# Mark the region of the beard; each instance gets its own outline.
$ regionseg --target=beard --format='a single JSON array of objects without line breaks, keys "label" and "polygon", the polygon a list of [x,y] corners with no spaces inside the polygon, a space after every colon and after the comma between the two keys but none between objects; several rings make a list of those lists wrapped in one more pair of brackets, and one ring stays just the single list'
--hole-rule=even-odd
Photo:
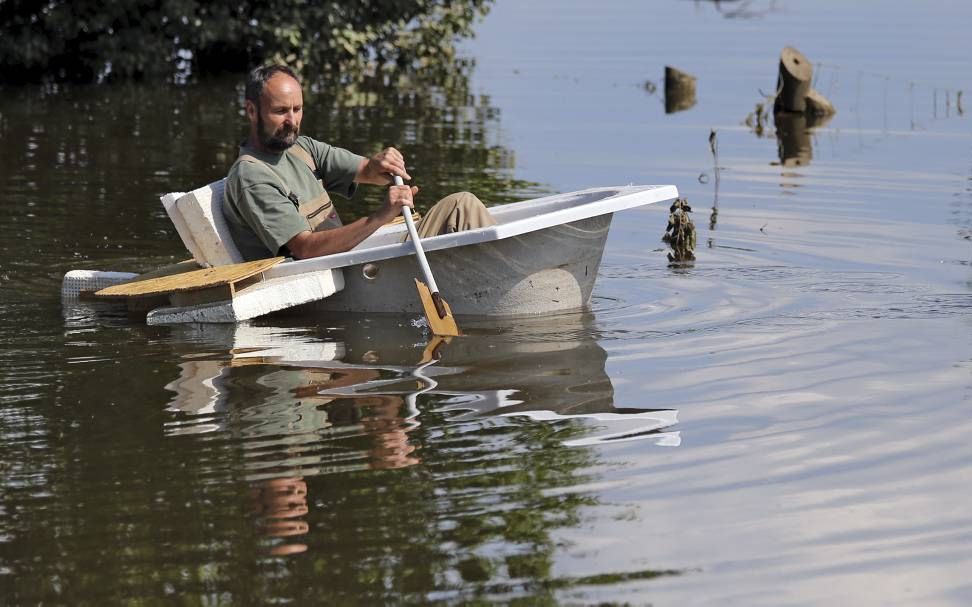
[{"label": "beard", "polygon": [[260,143],[267,149],[278,152],[283,152],[295,144],[299,134],[299,127],[295,127],[283,125],[271,133],[267,132],[266,124],[262,116],[258,114],[258,130],[260,137]]}]

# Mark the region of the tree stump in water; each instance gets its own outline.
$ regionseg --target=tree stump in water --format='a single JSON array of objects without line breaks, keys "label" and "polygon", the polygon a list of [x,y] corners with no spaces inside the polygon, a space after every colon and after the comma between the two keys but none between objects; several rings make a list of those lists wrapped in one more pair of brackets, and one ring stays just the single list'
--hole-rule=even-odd
[{"label": "tree stump in water", "polygon": [[679,197],[671,206],[669,219],[665,234],[663,235],[662,240],[670,245],[672,249],[667,255],[670,262],[690,262],[695,260],[694,252],[697,238],[694,223],[689,215],[692,210],[687,201]]},{"label": "tree stump in water", "polygon": [[830,101],[815,89],[811,89],[805,97],[806,109],[806,113],[815,116],[830,116],[836,112],[835,108]]},{"label": "tree stump in water", "polygon": [[813,70],[812,65],[807,58],[797,50],[791,47],[786,47],[782,50],[780,58],[776,100],[774,106],[774,111],[804,113],[807,108],[806,97],[810,93]]},{"label": "tree stump in water", "polygon": [[691,108],[696,102],[696,77],[669,66],[665,66],[665,113],[669,114]]}]

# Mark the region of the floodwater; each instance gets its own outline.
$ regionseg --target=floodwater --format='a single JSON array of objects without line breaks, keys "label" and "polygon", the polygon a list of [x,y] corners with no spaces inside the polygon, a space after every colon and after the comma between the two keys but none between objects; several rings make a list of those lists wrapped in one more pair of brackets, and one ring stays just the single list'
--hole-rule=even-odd
[{"label": "floodwater", "polygon": [[[969,3],[613,1],[573,4],[500,0],[462,48],[475,65],[438,85],[418,79],[317,92],[309,99],[304,131],[363,152],[394,142],[406,152],[425,201],[454,189],[473,189],[493,203],[549,192],[631,183],[676,184],[692,205],[699,240],[694,264],[670,267],[661,240],[669,211],[651,206],[615,216],[590,312],[524,322],[471,324],[431,362],[422,362],[429,339],[419,319],[286,316],[233,326],[147,327],[114,307],[60,304],[59,279],[68,269],[146,270],[187,256],[157,201],[160,194],[210,182],[225,173],[243,128],[235,79],[185,86],[3,88],[0,111],[0,604],[344,604],[457,603],[719,605],[968,605],[972,599],[972,190],[972,95]],[[775,86],[779,51],[788,44],[800,49],[815,65],[815,87],[837,105],[837,115],[812,129],[748,116]],[[668,64],[698,77],[696,104],[666,115],[662,76]],[[381,195],[372,189],[344,209],[363,214]]]}]

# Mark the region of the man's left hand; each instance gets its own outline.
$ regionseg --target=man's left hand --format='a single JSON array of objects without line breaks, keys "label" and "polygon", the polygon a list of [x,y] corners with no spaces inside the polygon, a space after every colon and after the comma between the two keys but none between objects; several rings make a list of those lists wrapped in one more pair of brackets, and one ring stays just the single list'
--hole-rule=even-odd
[{"label": "man's left hand", "polygon": [[404,156],[395,147],[389,147],[370,158],[363,160],[359,168],[356,181],[363,183],[369,183],[377,185],[389,184],[393,182],[393,175],[399,175],[405,180],[412,179],[406,170]]}]

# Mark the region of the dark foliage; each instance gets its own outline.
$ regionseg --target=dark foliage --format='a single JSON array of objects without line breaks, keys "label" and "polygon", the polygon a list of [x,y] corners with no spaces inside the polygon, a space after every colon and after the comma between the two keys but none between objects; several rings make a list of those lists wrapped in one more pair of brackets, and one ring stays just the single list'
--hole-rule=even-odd
[{"label": "dark foliage", "polygon": [[239,72],[269,60],[285,61],[299,71],[322,71],[352,67],[376,70],[386,66],[415,67],[454,60],[454,40],[471,33],[472,20],[488,11],[489,0],[350,0],[311,2],[297,0],[117,0],[107,3],[100,0],[0,0],[0,82],[139,80],[144,79],[182,81],[194,75]]}]

